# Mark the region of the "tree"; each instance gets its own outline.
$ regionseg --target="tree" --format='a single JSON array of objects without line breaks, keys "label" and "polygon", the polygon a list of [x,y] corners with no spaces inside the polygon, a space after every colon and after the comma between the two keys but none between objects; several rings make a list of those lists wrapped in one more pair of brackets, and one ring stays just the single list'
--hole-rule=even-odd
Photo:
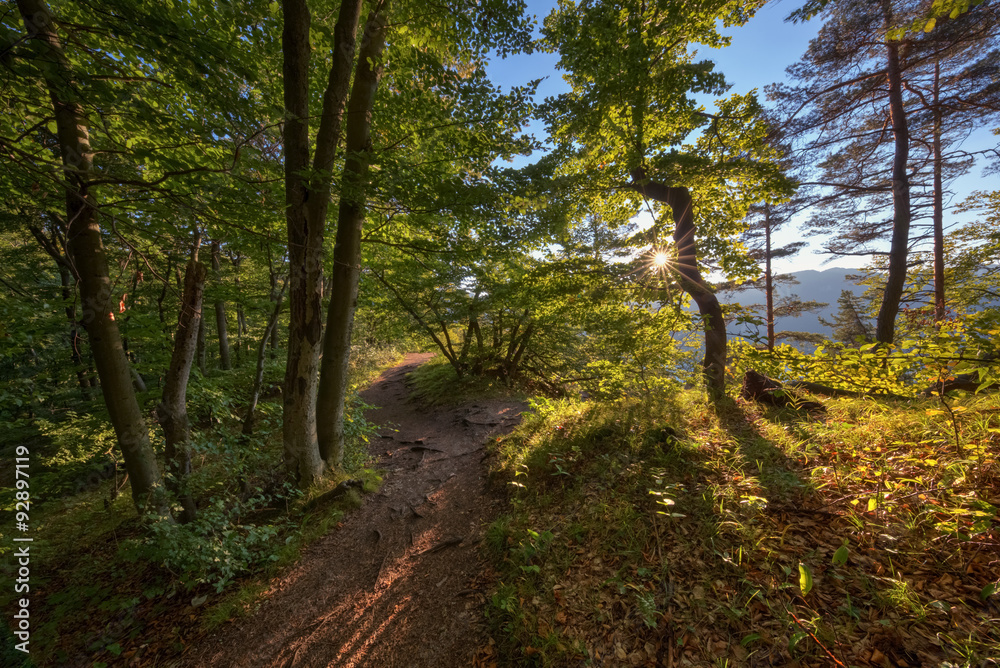
[{"label": "tree", "polygon": [[68,250],[68,255],[79,276],[79,287],[83,310],[83,320],[94,355],[102,391],[121,450],[131,486],[133,501],[140,511],[160,504],[156,498],[161,476],[150,442],[146,424],[134,392],[129,365],[112,309],[111,283],[92,184],[96,179],[87,118],[74,90],[75,74],[64,52],[50,12],[42,0],[18,0],[18,8],[24,22],[26,38],[34,52],[40,78],[48,90],[54,112],[56,132],[64,170]]},{"label": "tree", "polygon": [[907,86],[913,97],[914,119],[918,132],[914,139],[925,155],[923,171],[930,171],[933,185],[931,193],[932,262],[934,275],[934,313],[937,321],[943,321],[947,315],[944,248],[946,183],[968,172],[977,153],[997,154],[996,147],[977,152],[963,150],[962,143],[974,130],[995,121],[1000,113],[1000,65],[996,49],[1000,44],[1000,12],[994,4],[985,4],[972,11],[936,22],[936,27],[922,35],[915,45],[922,59],[908,77]]},{"label": "tree", "polygon": [[[219,343],[220,365],[223,370],[231,370],[232,364],[230,357],[230,347],[227,327],[226,304],[220,293],[214,304],[217,334]],[[211,243],[212,267],[217,286],[219,282],[221,246],[220,241],[216,240]]]},{"label": "tree", "polygon": [[310,149],[310,39],[311,19],[306,0],[283,0],[282,8],[284,22],[282,34],[283,67],[282,72],[285,112],[283,131],[286,217],[290,274],[289,285],[289,336],[284,387],[283,437],[286,466],[301,486],[309,486],[323,473],[324,463],[320,455],[316,430],[316,393],[322,325],[322,261],[324,230],[343,115],[354,62],[355,35],[361,12],[362,0],[345,0],[341,3],[331,53],[332,58],[314,149]]},{"label": "tree", "polygon": [[341,466],[344,449],[344,409],[347,392],[351,336],[360,272],[362,226],[365,219],[369,171],[372,154],[371,137],[372,112],[382,70],[381,61],[385,47],[389,4],[387,0],[374,8],[366,24],[349,104],[345,148],[347,155],[342,174],[336,240],[333,256],[333,286],[323,344],[323,356],[317,401],[320,412],[317,426],[320,454],[323,460],[334,466]]},{"label": "tree", "polygon": [[187,384],[196,353],[199,333],[203,319],[202,307],[206,268],[197,260],[202,236],[196,231],[184,276],[184,286],[173,351],[165,383],[161,402],[157,408],[157,415],[164,433],[167,482],[168,489],[179,499],[183,507],[180,518],[182,522],[194,521],[196,514],[196,503],[186,487],[186,480],[191,471],[190,428],[186,404]]},{"label": "tree", "polygon": [[832,335],[834,340],[850,345],[861,343],[869,343],[872,339],[872,329],[864,314],[864,310],[856,295],[848,290],[843,290],[838,300],[838,311],[831,322],[820,317],[820,322],[826,326],[833,329]]},{"label": "tree", "polygon": [[[726,354],[726,331],[719,302],[700,271],[704,256],[717,258],[725,272],[738,276],[753,269],[732,242],[751,201],[775,201],[789,191],[764,140],[767,132],[754,96],[735,96],[717,103],[717,113],[707,114],[690,95],[695,92],[721,95],[727,86],[709,61],[695,62],[690,46],[697,43],[720,48],[728,41],[717,32],[717,24],[742,25],[758,6],[755,2],[712,1],[699,4],[696,11],[686,3],[664,0],[618,4],[605,2],[564,3],[546,19],[543,34],[548,45],[560,51],[560,65],[572,90],[547,105],[546,114],[551,133],[567,156],[566,169],[580,176],[595,195],[590,205],[608,221],[627,221],[644,205],[654,212],[669,211],[672,225],[661,217],[660,226],[673,229],[672,268],[681,286],[696,301],[705,329],[704,375],[709,394],[717,399],[723,395]],[[701,131],[694,145],[683,145],[684,140]]]},{"label": "tree", "polygon": [[[907,17],[895,0],[880,0],[876,3],[857,0],[823,3],[830,18],[820,30],[800,63],[789,68],[790,75],[806,83],[795,90],[775,86],[770,96],[795,111],[811,106],[813,112],[797,122],[793,133],[807,137],[807,150],[830,155],[820,166],[825,173],[813,184],[836,187],[843,198],[872,197],[877,211],[889,195],[892,203],[891,236],[887,277],[876,329],[878,341],[892,343],[896,316],[905,281],[912,219],[908,165],[910,154],[910,135],[904,99],[903,73],[907,65],[908,43],[886,39],[886,33]],[[861,234],[849,233],[849,240],[863,243],[881,235],[881,226],[873,232],[869,223]],[[832,246],[833,251],[853,252],[852,247]],[[868,211],[864,210],[849,217],[852,224]],[[839,154],[828,150],[836,145],[847,145]],[[865,171],[874,168],[878,178]],[[831,223],[837,225],[845,222],[842,218]],[[870,112],[873,106],[877,110],[875,118]],[[884,169],[887,160],[892,168]]]},{"label": "tree", "polygon": [[[321,473],[325,462],[337,466],[343,450],[342,412],[347,390],[346,374],[360,265],[359,249],[369,199],[375,190],[370,163],[379,161],[378,200],[382,206],[409,208],[424,194],[412,192],[429,183],[413,181],[427,155],[416,156],[416,151],[447,138],[460,138],[469,155],[456,154],[454,142],[443,164],[454,173],[461,163],[472,163],[481,171],[484,157],[496,158],[494,136],[506,141],[521,119],[506,98],[517,99],[521,92],[501,96],[486,80],[482,64],[492,47],[501,53],[527,45],[528,33],[521,3],[499,0],[489,2],[484,21],[452,7],[428,9],[420,3],[392,5],[393,25],[388,24],[389,2],[376,2],[369,13],[359,54],[354,57],[353,44],[361,7],[359,1],[342,2],[334,39],[331,70],[320,113],[310,115],[309,14],[304,0],[288,0],[284,5],[285,26],[283,35],[285,108],[284,146],[290,262],[293,268],[289,288],[290,324],[284,419],[286,458],[300,484],[307,484]],[[339,175],[336,243],[334,247],[331,305],[325,337],[321,336],[322,257],[324,228],[335,174]],[[395,141],[379,152],[377,120],[385,112],[387,129],[396,133]],[[342,166],[335,160],[350,85],[350,110],[344,130],[346,149]],[[322,419],[317,422],[316,369],[322,339],[326,346],[320,375]],[[390,91],[378,84],[385,60],[395,63]],[[319,117],[311,170],[309,119]],[[410,179],[405,189],[392,182]],[[390,30],[394,37],[383,55]],[[498,129],[484,127],[492,120]]]},{"label": "tree", "polygon": [[[912,0],[882,0],[878,3],[845,0],[808,3],[791,18],[808,18],[822,12],[827,20],[801,61],[788,71],[803,84],[796,88],[772,87],[770,96],[791,110],[794,117],[805,108],[810,111],[788,125],[799,138],[800,149],[818,157],[816,174],[805,182],[827,190],[815,198],[822,208],[809,223],[813,232],[837,232],[827,244],[828,252],[845,255],[886,254],[885,279],[876,330],[878,340],[887,344],[894,338],[896,317],[906,284],[909,250],[920,237],[914,233],[924,212],[929,212],[938,246],[941,240],[944,182],[966,170],[968,153],[942,150],[942,117],[941,78],[934,76],[935,67],[964,51],[951,65],[966,74],[950,78],[953,108],[968,113],[973,106],[960,101],[981,86],[959,84],[976,71],[987,72],[988,56],[965,70],[969,47],[976,43],[982,48],[991,29],[970,30],[959,25],[992,24],[986,4],[955,19],[946,19],[929,34],[912,34],[896,29],[931,12],[931,3]],[[870,244],[890,237],[888,252],[874,250]],[[965,134],[957,117],[952,115],[956,139]],[[923,197],[915,186],[924,183],[932,198]],[[982,102],[989,96],[987,85],[977,99]],[[938,301],[943,304],[943,282]]]},{"label": "tree", "polygon": [[[765,297],[764,311],[768,349],[773,351],[776,340],[775,325],[776,311],[774,295],[777,284],[796,284],[794,277],[788,274],[775,274],[772,265],[773,260],[794,256],[805,246],[806,242],[793,242],[779,248],[775,248],[772,241],[772,234],[791,219],[786,206],[766,204],[750,208],[749,226],[742,239],[753,259],[763,263],[763,276],[758,280],[738,284],[727,284],[724,289],[732,291],[741,291],[749,289],[763,289]],[[798,314],[793,304],[786,303],[784,309],[789,316]]]}]

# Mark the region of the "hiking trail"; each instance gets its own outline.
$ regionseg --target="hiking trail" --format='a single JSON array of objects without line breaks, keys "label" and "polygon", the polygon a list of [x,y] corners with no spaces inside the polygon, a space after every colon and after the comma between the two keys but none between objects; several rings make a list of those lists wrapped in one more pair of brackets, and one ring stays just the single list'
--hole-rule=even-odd
[{"label": "hiking trail", "polygon": [[248,617],[236,619],[200,642],[186,648],[180,665],[196,667],[392,667],[421,668],[474,665],[476,654],[488,641],[482,614],[487,582],[479,546],[486,528],[502,508],[502,500],[486,481],[485,446],[490,437],[509,431],[519,422],[525,403],[502,399],[482,399],[455,406],[426,406],[410,400],[405,376],[434,355],[414,352],[376,379],[360,396],[376,408],[366,412],[366,418],[379,427],[368,448],[386,474],[381,491],[364,496],[362,507],[348,514],[337,528],[308,547],[296,565],[271,581],[260,607]]}]

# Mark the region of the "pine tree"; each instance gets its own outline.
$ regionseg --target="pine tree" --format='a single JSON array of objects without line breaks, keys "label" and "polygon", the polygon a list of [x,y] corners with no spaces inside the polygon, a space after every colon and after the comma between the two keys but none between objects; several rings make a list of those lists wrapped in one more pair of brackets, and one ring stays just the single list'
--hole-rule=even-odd
[{"label": "pine tree", "polygon": [[862,306],[859,302],[859,298],[849,290],[843,290],[838,300],[839,309],[831,322],[821,317],[819,319],[822,324],[833,329],[832,339],[850,345],[872,342],[873,330],[870,322],[866,317]]}]

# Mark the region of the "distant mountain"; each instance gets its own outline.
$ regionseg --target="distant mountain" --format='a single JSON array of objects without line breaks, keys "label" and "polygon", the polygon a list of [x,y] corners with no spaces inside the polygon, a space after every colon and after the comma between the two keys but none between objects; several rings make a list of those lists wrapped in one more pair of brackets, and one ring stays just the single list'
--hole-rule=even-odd
[{"label": "distant mountain", "polygon": [[[830,321],[838,309],[837,299],[841,296],[841,290],[849,290],[860,296],[864,291],[864,286],[859,286],[847,279],[848,275],[857,275],[860,270],[847,268],[832,268],[824,270],[805,270],[792,274],[799,284],[780,283],[775,288],[775,300],[796,294],[801,301],[814,301],[826,303],[828,305],[814,313],[806,313],[796,317],[777,318],[775,322],[775,332],[792,331],[814,333],[829,336],[833,333],[830,328],[820,324],[819,317]],[[741,291],[720,291],[718,297],[723,304],[739,304],[747,307],[756,305],[760,305],[759,314],[764,317],[765,294],[763,289],[750,289]],[[736,325],[730,325],[730,334],[745,334],[745,331],[737,331]],[[761,326],[761,334],[766,336],[766,328]]]}]

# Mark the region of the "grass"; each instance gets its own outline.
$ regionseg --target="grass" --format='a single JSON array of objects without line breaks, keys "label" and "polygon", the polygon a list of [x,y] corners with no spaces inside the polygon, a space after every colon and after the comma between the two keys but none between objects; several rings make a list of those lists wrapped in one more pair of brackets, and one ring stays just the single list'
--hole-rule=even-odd
[{"label": "grass", "polygon": [[426,404],[439,405],[479,399],[498,398],[507,398],[518,396],[521,388],[506,384],[498,377],[467,375],[459,379],[453,367],[442,354],[438,354],[408,375],[408,382],[412,384],[413,397]]},{"label": "grass", "polygon": [[[75,480],[106,456],[108,430],[98,416],[86,415],[79,421],[66,419],[35,420],[28,432],[32,439],[32,473],[41,470],[45,475],[32,479],[31,546],[31,658],[39,665],[115,665],[127,659],[158,662],[175,655],[194,639],[233,618],[254,611],[268,591],[268,581],[298,561],[304,547],[333,530],[344,515],[361,504],[360,494],[354,490],[332,502],[317,504],[313,501],[348,476],[362,480],[364,493],[376,491],[381,483],[380,473],[369,468],[363,445],[367,431],[358,411],[351,426],[354,443],[347,459],[351,471],[330,476],[304,495],[292,490],[281,474],[280,405],[274,401],[260,403],[255,435],[249,444],[240,438],[240,389],[251,374],[246,368],[194,383],[188,407],[197,426],[193,436],[196,472],[190,483],[198,491],[201,527],[142,521],[137,517],[125,484],[120,495],[116,490],[123,480],[97,478],[79,486]],[[376,355],[368,351],[352,367],[353,386],[363,386],[400,357],[395,353]],[[13,587],[0,593],[0,608],[12,609]],[[281,371],[276,362],[271,375]]]},{"label": "grass", "polygon": [[1000,571],[1000,463],[1000,400],[994,395],[956,400],[960,444],[936,400],[885,403],[868,400],[829,400],[823,416],[735,401],[713,408],[690,392],[660,402],[624,399],[614,403],[539,400],[517,431],[497,444],[494,476],[510,489],[510,510],[487,531],[486,545],[498,571],[498,585],[486,609],[499,653],[512,665],[839,665],[993,665],[1000,654],[1000,597],[993,593]]}]

